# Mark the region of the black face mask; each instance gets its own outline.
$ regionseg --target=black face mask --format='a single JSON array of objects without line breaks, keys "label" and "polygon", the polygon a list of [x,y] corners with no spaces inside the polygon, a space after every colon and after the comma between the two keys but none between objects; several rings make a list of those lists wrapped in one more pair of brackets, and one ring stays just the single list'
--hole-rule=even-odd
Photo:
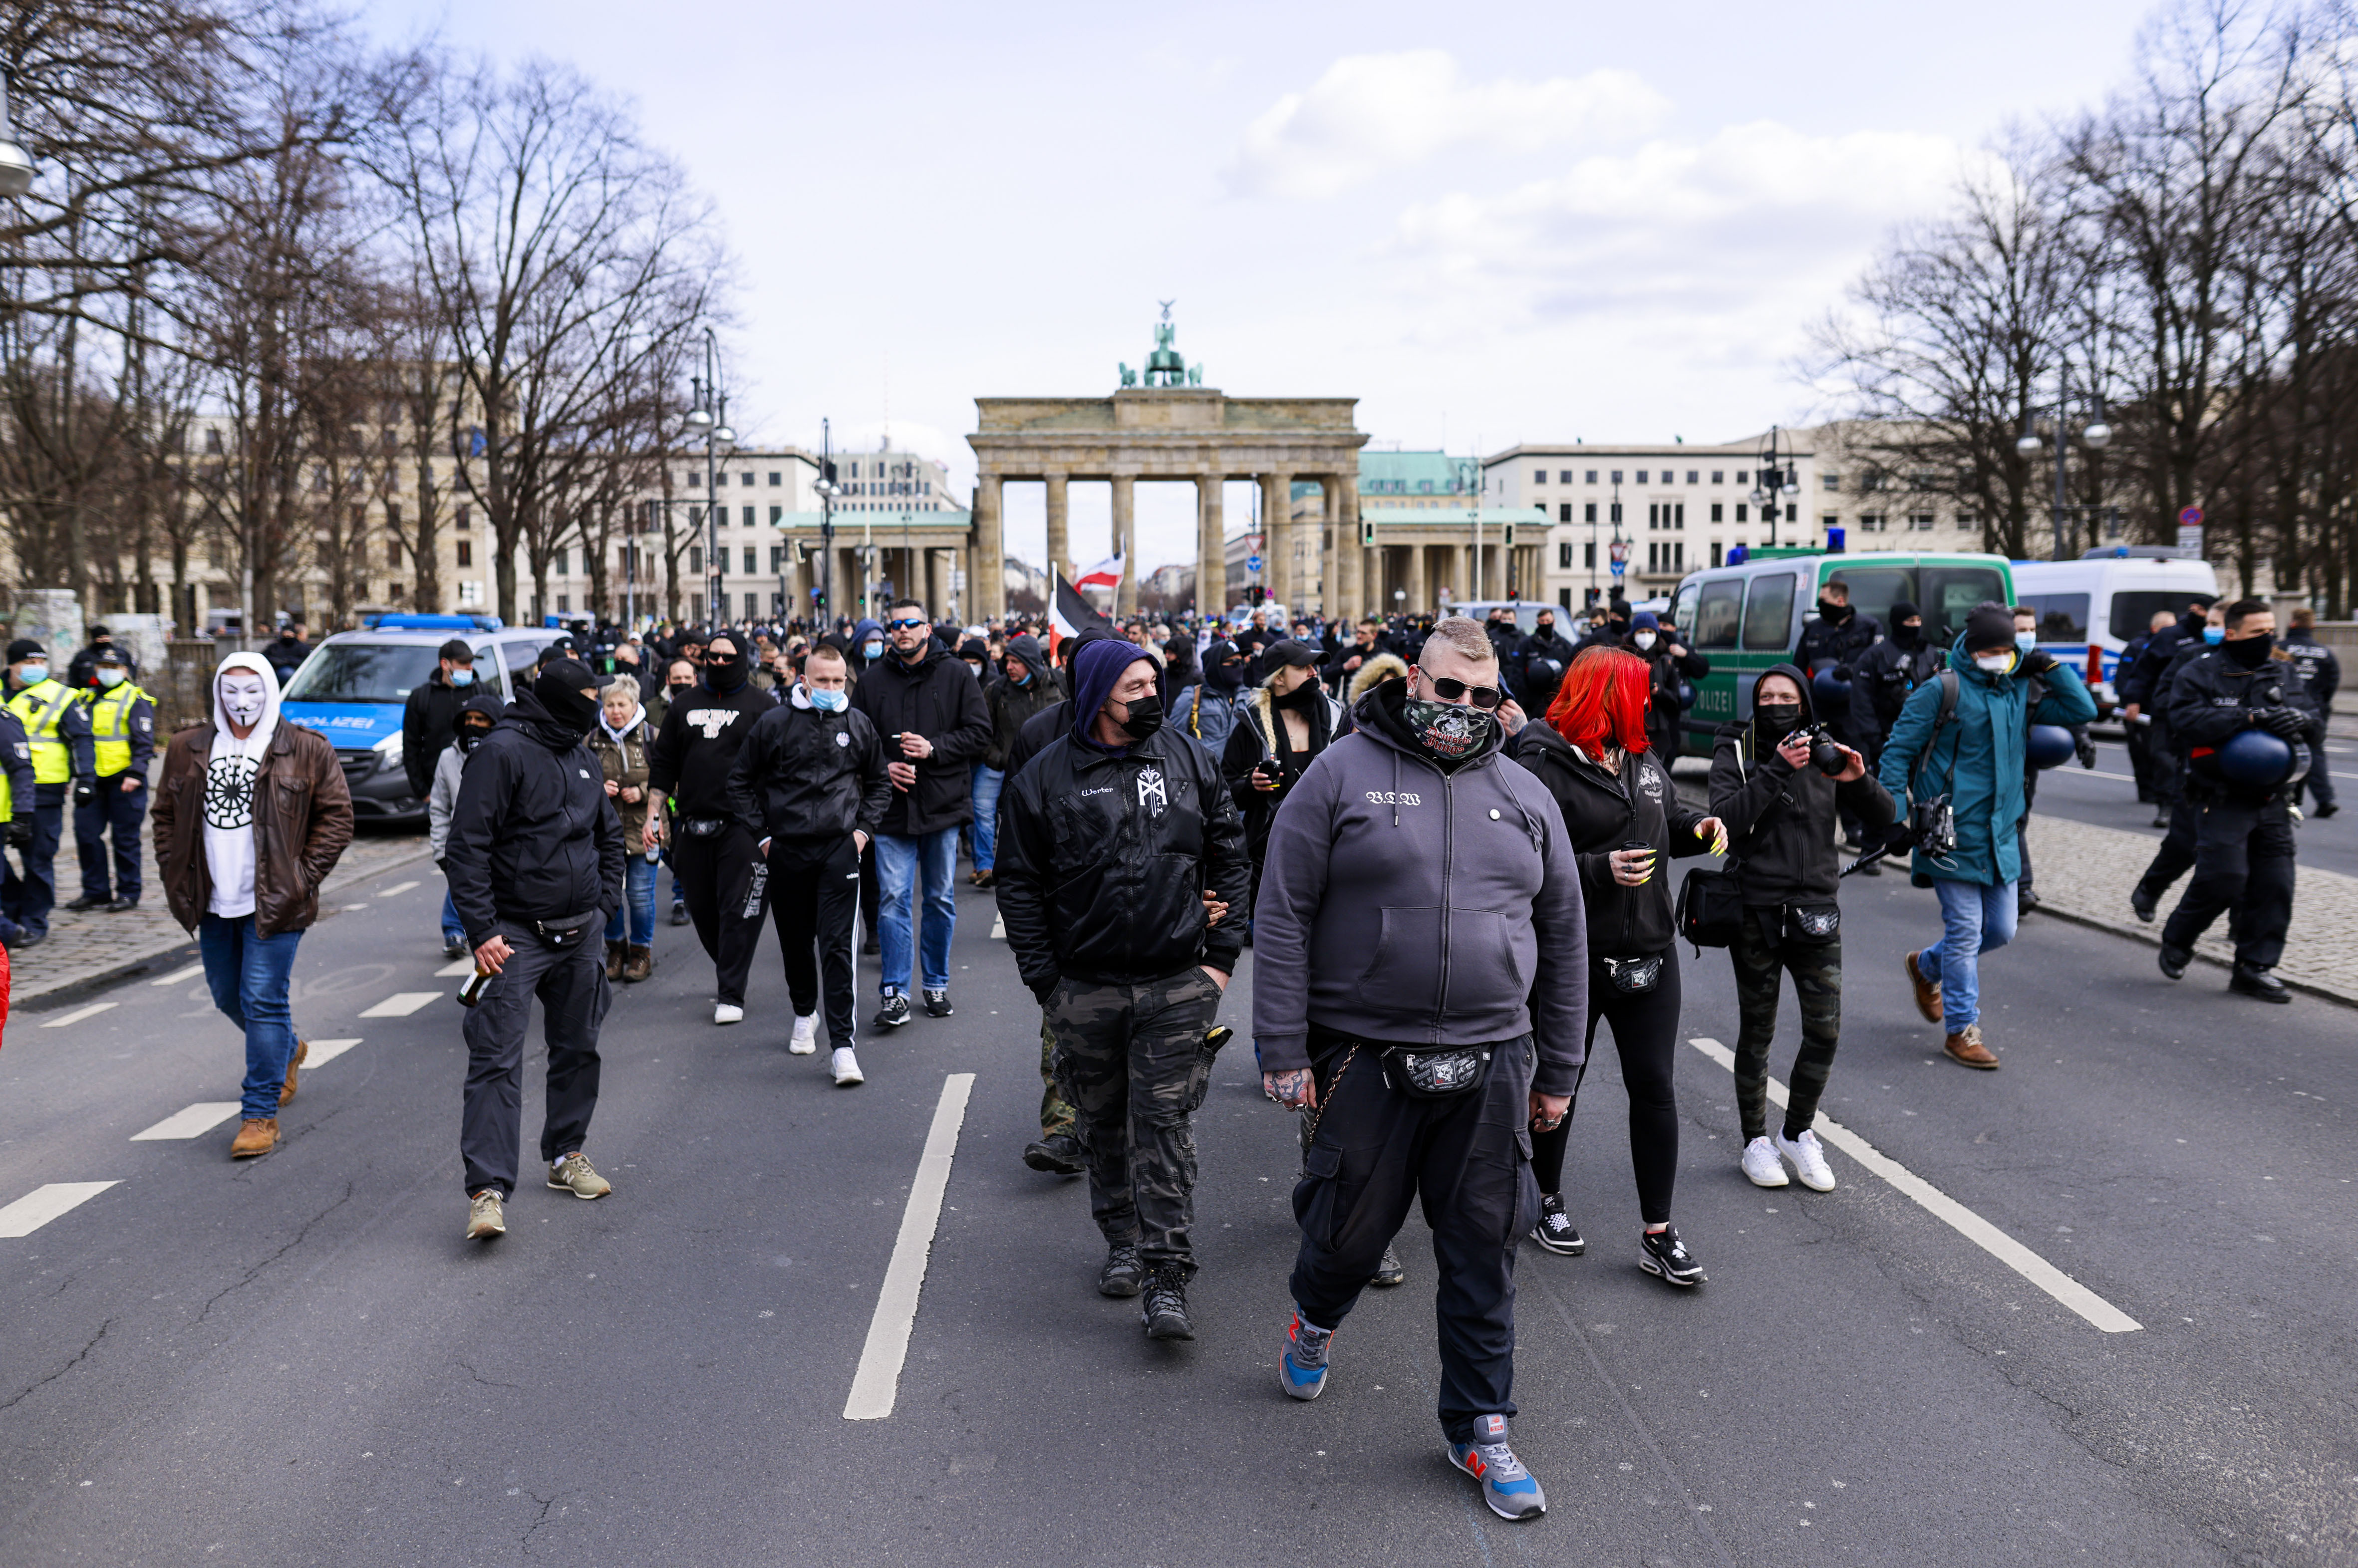
[{"label": "black face mask", "polygon": [[1921,642],[1921,624],[1902,624],[1893,627],[1892,636],[1895,643],[1904,648],[1913,648]]},{"label": "black face mask", "polygon": [[458,732],[458,745],[463,753],[468,753],[490,733],[490,729],[481,727],[469,726],[460,729]]},{"label": "black face mask", "polygon": [[1848,604],[1840,604],[1822,600],[1818,605],[1821,619],[1826,622],[1838,625],[1847,621],[1852,613]]},{"label": "black face mask", "polygon": [[1273,697],[1274,705],[1281,708],[1307,713],[1316,705],[1322,695],[1318,683],[1314,680],[1306,680],[1292,691]]},{"label": "black face mask", "polygon": [[2272,634],[2259,634],[2251,637],[2223,642],[2221,645],[2227,657],[2244,669],[2255,669],[2268,659],[2275,641]]},{"label": "black face mask", "polygon": [[1802,708],[1797,703],[1756,704],[1756,720],[1764,733],[1781,739],[1801,724]]},{"label": "black face mask", "polygon": [[1119,721],[1120,727],[1134,741],[1141,741],[1152,736],[1162,727],[1163,716],[1160,696],[1150,693],[1127,704],[1128,717]]},{"label": "black face mask", "polygon": [[694,690],[695,682],[682,682],[669,684],[665,689],[668,696],[674,699],[679,698],[683,694]]},{"label": "black face mask", "polygon": [[[600,716],[600,705],[596,697],[585,695],[569,682],[571,672],[554,670],[542,674],[535,681],[534,694],[557,722],[577,734],[586,736]],[[582,666],[572,665],[572,670],[587,675]]]},{"label": "black face mask", "polygon": [[1226,661],[1209,667],[1206,673],[1207,682],[1216,689],[1227,692],[1235,692],[1241,685],[1242,665],[1235,661]]}]

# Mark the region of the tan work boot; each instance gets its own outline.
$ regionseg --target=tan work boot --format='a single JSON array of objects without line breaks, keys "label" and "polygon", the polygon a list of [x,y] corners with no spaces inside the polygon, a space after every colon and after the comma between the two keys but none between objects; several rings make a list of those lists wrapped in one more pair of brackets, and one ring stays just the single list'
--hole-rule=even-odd
[{"label": "tan work boot", "polygon": [[630,943],[627,947],[626,958],[621,978],[627,983],[636,983],[651,978],[654,964],[651,946]]},{"label": "tan work boot", "polygon": [[1926,979],[1917,965],[1920,951],[1905,954],[1903,964],[1920,1014],[1929,1022],[1941,1022],[1942,1019],[1942,991],[1939,982]]},{"label": "tan work boot", "polygon": [[297,1093],[298,1070],[308,1056],[308,1043],[297,1037],[295,1054],[290,1059],[279,1095],[279,1102],[282,1107],[291,1100]]},{"label": "tan work boot", "polygon": [[625,956],[625,943],[609,940],[605,945],[605,962],[607,978],[611,983],[621,981],[623,978]]},{"label": "tan work boot", "polygon": [[580,1199],[593,1200],[608,1195],[611,1190],[611,1184],[596,1172],[585,1156],[577,1152],[563,1157],[552,1165],[547,1184],[552,1189],[568,1191]]},{"label": "tan work boot", "polygon": [[267,1154],[275,1150],[279,1141],[278,1123],[276,1118],[244,1119],[230,1151],[232,1159],[246,1159]]},{"label": "tan work boot", "polygon": [[1978,1023],[1973,1023],[1962,1032],[1950,1033],[1945,1038],[1943,1050],[1951,1058],[1966,1066],[1982,1070],[1994,1070],[2000,1066],[2000,1061],[1984,1044]]},{"label": "tan work boot", "polygon": [[470,1219],[465,1234],[467,1239],[489,1239],[504,1234],[505,1229],[502,1198],[496,1188],[486,1188],[471,1196]]}]

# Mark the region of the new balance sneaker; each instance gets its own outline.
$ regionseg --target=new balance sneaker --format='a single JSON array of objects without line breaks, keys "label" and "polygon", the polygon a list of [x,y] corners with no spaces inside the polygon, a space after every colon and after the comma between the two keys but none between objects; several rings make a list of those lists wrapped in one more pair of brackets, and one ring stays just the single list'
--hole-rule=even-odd
[{"label": "new balance sneaker", "polygon": [[1789,1179],[1779,1153],[1779,1146],[1772,1144],[1767,1134],[1752,1139],[1741,1152],[1741,1167],[1745,1175],[1757,1186],[1767,1188],[1782,1188],[1789,1185]]},{"label": "new balance sneaker", "polygon": [[1185,1294],[1186,1275],[1183,1270],[1167,1266],[1153,1269],[1146,1274],[1142,1294],[1141,1321],[1148,1337],[1159,1340],[1193,1340],[1195,1336]]},{"label": "new balance sneaker", "polygon": [[1405,1282],[1406,1273],[1404,1264],[1397,1253],[1395,1244],[1388,1243],[1375,1272],[1370,1278],[1369,1283],[1379,1288],[1396,1287]]},{"label": "new balance sneaker", "polygon": [[795,1019],[788,1048],[791,1054],[815,1054],[817,1047],[816,1037],[817,1016],[815,1012],[808,1015],[799,1015]]},{"label": "new balance sneaker", "polygon": [[1514,1454],[1507,1439],[1507,1422],[1503,1416],[1492,1414],[1476,1417],[1473,1442],[1448,1444],[1448,1455],[1453,1465],[1480,1483],[1484,1501],[1497,1516],[1510,1520],[1536,1519],[1546,1512],[1545,1497],[1538,1483]]},{"label": "new balance sneaker", "polygon": [[831,1074],[836,1087],[853,1087],[864,1083],[864,1077],[852,1047],[837,1047],[831,1054]]},{"label": "new balance sneaker", "polygon": [[1287,1334],[1287,1345],[1281,1356],[1281,1386],[1289,1396],[1303,1401],[1314,1400],[1323,1391],[1328,1370],[1328,1358],[1334,1330],[1319,1329],[1307,1324],[1297,1306]]},{"label": "new balance sneaker", "polygon": [[951,1017],[954,1011],[946,989],[927,989],[923,991],[923,1003],[925,1013],[930,1017],[938,1019]]},{"label": "new balance sneaker", "polygon": [[1532,1239],[1544,1249],[1560,1256],[1579,1256],[1585,1252],[1585,1241],[1567,1216],[1561,1195],[1542,1194],[1540,1219],[1531,1233]]},{"label": "new balance sneaker", "polygon": [[907,997],[895,993],[886,997],[872,1022],[873,1026],[882,1029],[898,1028],[909,1022],[913,1015]]},{"label": "new balance sneaker", "polygon": [[1142,1288],[1146,1272],[1137,1243],[1110,1243],[1107,1259],[1096,1284],[1100,1294],[1111,1298],[1125,1299],[1137,1296]]},{"label": "new balance sneaker", "polygon": [[1804,1130],[1797,1139],[1788,1140],[1779,1129],[1774,1141],[1776,1152],[1791,1161],[1802,1184],[1812,1190],[1822,1193],[1833,1190],[1835,1178],[1825,1157],[1820,1140],[1813,1130]]},{"label": "new balance sneaker", "polygon": [[1660,1232],[1642,1232],[1639,1268],[1675,1286],[1689,1288],[1705,1281],[1705,1277],[1698,1262],[1680,1238],[1674,1227],[1668,1227]]},{"label": "new balance sneaker", "polygon": [[610,1195],[611,1184],[596,1172],[585,1156],[577,1152],[562,1158],[551,1165],[547,1184],[552,1189],[568,1191],[579,1199],[592,1200]]},{"label": "new balance sneaker", "polygon": [[487,1188],[472,1195],[471,1202],[470,1218],[465,1234],[467,1239],[490,1239],[504,1234],[505,1229],[501,1194],[494,1188]]},{"label": "new balance sneaker", "polygon": [[744,1011],[741,1005],[717,1000],[714,1008],[713,1021],[716,1025],[728,1025],[741,1022],[744,1016]]}]

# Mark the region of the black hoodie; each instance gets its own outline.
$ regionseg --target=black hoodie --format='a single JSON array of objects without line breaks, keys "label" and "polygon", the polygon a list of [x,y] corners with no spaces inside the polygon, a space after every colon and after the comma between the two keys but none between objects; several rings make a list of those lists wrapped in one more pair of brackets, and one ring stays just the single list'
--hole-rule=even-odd
[{"label": "black hoodie", "polygon": [[672,699],[650,753],[650,784],[657,794],[674,797],[676,816],[687,819],[720,819],[733,815],[727,785],[738,750],[755,721],[776,707],[776,698],[743,678],[725,695],[713,688],[709,670],[697,687]]},{"label": "black hoodie", "polygon": [[[1871,839],[1896,817],[1892,797],[1870,770],[1853,782],[1838,785],[1811,765],[1797,770],[1755,734],[1755,723],[1725,724],[1718,730],[1708,784],[1711,811],[1721,817],[1730,838],[1732,860],[1741,861],[1744,903],[1749,907],[1772,907],[1790,902],[1827,902],[1837,897],[1840,866],[1834,833],[1838,803],[1857,814]],[[1784,676],[1800,687],[1802,726],[1814,722],[1809,676],[1794,665],[1779,664],[1761,673]]]},{"label": "black hoodie", "polygon": [[523,690],[506,707],[494,729],[468,756],[443,855],[449,892],[472,948],[499,933],[514,937],[531,930],[531,923],[618,909],[622,904],[625,853],[621,821],[603,790],[603,773],[578,730],[554,718],[532,691]]},{"label": "black hoodie", "polygon": [[[1697,836],[1696,826],[1705,817],[1681,800],[1667,769],[1650,752],[1624,753],[1618,775],[1585,757],[1543,721],[1527,723],[1508,746],[1508,754],[1533,773],[1556,801],[1579,869],[1587,918],[1588,951],[1592,957],[1646,957],[1667,951],[1676,940],[1668,860],[1709,852],[1711,844]],[[1656,872],[1642,887],[1623,887],[1612,877],[1610,854],[1640,840],[1657,850]]]}]

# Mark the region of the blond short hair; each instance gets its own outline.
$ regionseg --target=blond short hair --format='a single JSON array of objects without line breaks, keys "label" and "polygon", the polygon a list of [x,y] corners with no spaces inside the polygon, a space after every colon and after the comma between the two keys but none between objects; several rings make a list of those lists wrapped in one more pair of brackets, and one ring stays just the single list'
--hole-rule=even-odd
[{"label": "blond short hair", "polygon": [[1496,662],[1497,653],[1482,623],[1467,617],[1454,615],[1439,621],[1429,634],[1428,641],[1439,641],[1446,643],[1468,658],[1477,662]]},{"label": "blond short hair", "polygon": [[618,674],[611,678],[600,693],[600,700],[619,691],[634,702],[641,697],[641,686],[636,677],[629,675]]}]

